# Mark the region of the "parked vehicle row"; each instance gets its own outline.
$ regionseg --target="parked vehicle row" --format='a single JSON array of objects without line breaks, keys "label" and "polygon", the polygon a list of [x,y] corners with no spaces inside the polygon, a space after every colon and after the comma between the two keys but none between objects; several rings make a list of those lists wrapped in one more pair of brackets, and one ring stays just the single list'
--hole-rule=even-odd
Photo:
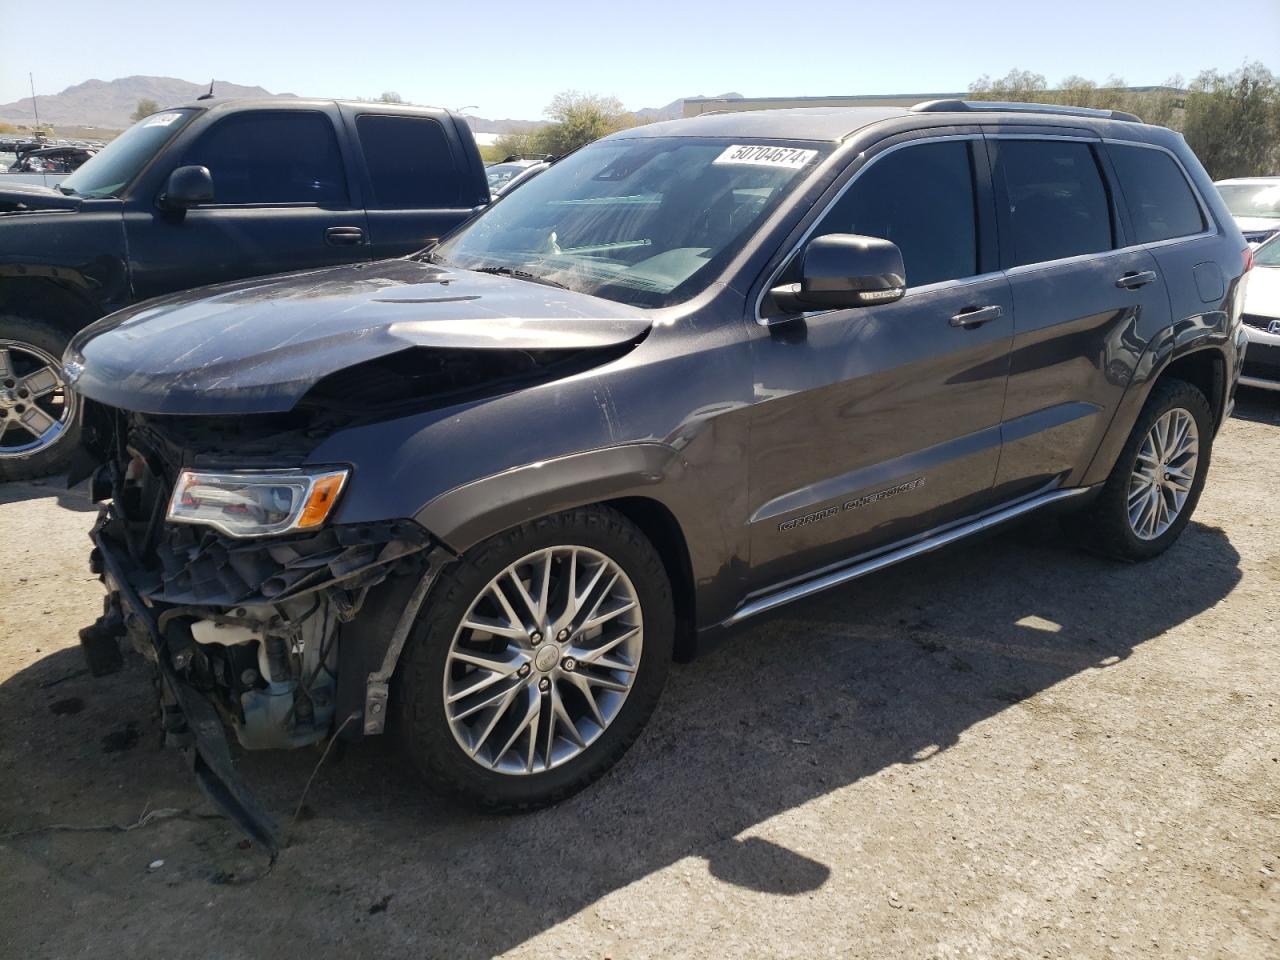
[{"label": "parked vehicle row", "polygon": [[554,158],[547,156],[534,158],[513,156],[497,163],[486,166],[486,174],[491,195],[496,198],[506,193],[547,169]]},{"label": "parked vehicle row", "polygon": [[[916,106],[712,114],[622,131],[575,152],[413,257],[238,282],[134,305],[77,334],[61,368],[74,397],[102,412],[92,436],[95,564],[110,592],[106,615],[82,639],[95,670],[109,669],[122,634],[157,663],[166,734],[195,748],[198,775],[246,829],[270,846],[275,828],[235,776],[222,732],[224,722],[246,748],[301,746],[331,735],[378,736],[394,713],[410,759],[434,785],[484,807],[522,809],[559,800],[601,775],[634,742],[656,704],[672,657],[689,657],[751,617],[1045,507],[1076,508],[1096,548],[1129,561],[1164,552],[1190,521],[1240,374],[1242,290],[1252,254],[1209,178],[1180,137],[1124,114],[1029,105],[937,101]],[[191,221],[214,190],[256,190],[185,145],[142,144],[137,153],[166,163],[98,158],[65,184],[82,217],[90,194],[121,195],[125,228],[170,245],[183,235],[165,213],[175,205]],[[308,199],[306,229],[332,229],[325,206],[384,189],[377,178],[357,182],[290,168],[278,176]],[[358,110],[382,123],[381,107],[312,104],[309,109],[358,136],[337,142],[348,162],[365,149]],[[163,291],[147,271],[153,252],[132,268],[136,297]],[[171,126],[199,122],[175,110]],[[466,181],[478,203],[485,182]]]}]

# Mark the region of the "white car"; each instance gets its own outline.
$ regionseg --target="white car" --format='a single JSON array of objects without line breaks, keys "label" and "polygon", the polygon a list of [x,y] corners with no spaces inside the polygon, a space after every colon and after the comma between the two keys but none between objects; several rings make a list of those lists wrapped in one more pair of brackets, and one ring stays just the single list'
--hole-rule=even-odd
[{"label": "white car", "polygon": [[1272,238],[1254,251],[1254,269],[1249,273],[1243,315],[1249,341],[1240,382],[1245,385],[1280,391],[1280,235]]},{"label": "white car", "polygon": [[1237,178],[1218,181],[1215,185],[1245,238],[1251,244],[1260,244],[1280,232],[1280,176],[1267,177]]}]

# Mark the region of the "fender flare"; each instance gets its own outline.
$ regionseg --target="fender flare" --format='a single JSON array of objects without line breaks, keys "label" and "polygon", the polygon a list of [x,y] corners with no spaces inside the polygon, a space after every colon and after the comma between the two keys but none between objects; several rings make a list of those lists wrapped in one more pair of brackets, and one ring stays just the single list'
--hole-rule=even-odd
[{"label": "fender flare", "polygon": [[[680,480],[685,470],[685,460],[675,448],[660,442],[640,442],[593,450],[521,466],[456,487],[433,498],[415,514],[413,519],[458,555],[492,535],[537,518],[590,503],[630,496],[643,496],[673,507],[659,491]],[[671,509],[679,521],[680,511]]]}]

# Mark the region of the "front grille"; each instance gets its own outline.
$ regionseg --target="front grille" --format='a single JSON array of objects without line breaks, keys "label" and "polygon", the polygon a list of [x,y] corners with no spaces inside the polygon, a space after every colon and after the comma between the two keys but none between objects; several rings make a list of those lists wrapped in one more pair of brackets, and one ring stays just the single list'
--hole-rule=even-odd
[{"label": "front grille", "polygon": [[1244,313],[1241,317],[1243,323],[1262,330],[1267,330],[1272,323],[1280,322],[1280,318],[1267,317],[1255,314]]}]

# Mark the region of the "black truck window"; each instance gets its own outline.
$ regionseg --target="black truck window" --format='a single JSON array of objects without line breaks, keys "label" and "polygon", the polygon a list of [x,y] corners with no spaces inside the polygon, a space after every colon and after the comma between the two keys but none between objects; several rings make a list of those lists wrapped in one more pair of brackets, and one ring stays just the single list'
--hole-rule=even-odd
[{"label": "black truck window", "polygon": [[329,117],[317,111],[262,111],[238,113],[217,122],[188,149],[180,165],[202,165],[208,167],[213,177],[215,204],[255,204],[310,203],[322,206],[345,207],[349,202],[339,144]]},{"label": "black truck window", "polygon": [[1199,204],[1178,164],[1170,155],[1159,149],[1110,144],[1108,148],[1139,243],[1150,243],[1199,233],[1206,228]]},{"label": "black truck window", "polygon": [[356,126],[372,187],[374,208],[391,209],[444,207],[461,204],[461,179],[444,130],[438,122],[429,118],[414,118],[364,113],[357,118]]}]

